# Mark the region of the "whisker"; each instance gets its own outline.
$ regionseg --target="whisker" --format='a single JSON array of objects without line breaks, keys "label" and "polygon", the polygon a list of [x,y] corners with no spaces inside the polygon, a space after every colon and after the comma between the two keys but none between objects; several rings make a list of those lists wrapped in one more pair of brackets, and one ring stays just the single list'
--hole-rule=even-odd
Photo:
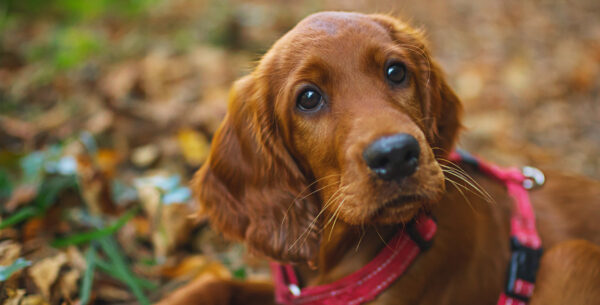
[{"label": "whisker", "polygon": [[339,218],[339,212],[338,212],[342,206],[346,199],[345,197],[343,201],[342,199],[342,202],[340,202],[338,207],[334,213],[333,217],[334,219],[334,221],[331,229],[329,234],[328,241],[330,240],[338,218]]},{"label": "whisker", "polygon": [[476,210],[470,201],[464,193],[457,185],[458,184],[450,179],[444,178],[453,185],[459,192],[465,200],[471,209],[475,212],[477,212]]},{"label": "whisker", "polygon": [[472,181],[475,185],[477,185],[480,190],[480,191],[484,192],[487,197],[493,202],[491,203],[495,203],[495,201],[491,195],[473,178],[463,169],[452,161],[442,158],[438,158],[438,160],[441,160],[446,162],[460,172],[467,178]]},{"label": "whisker", "polygon": [[359,239],[359,240],[355,249],[355,252],[358,252],[359,247],[363,239],[366,234],[366,232],[363,225],[361,223],[361,229],[362,233],[360,238]]},{"label": "whisker", "polygon": [[465,190],[467,190],[479,197],[485,201],[491,204],[494,204],[495,202],[488,193],[481,190],[481,188],[476,186],[464,177],[461,173],[457,172],[452,169],[446,168],[447,169],[442,169],[443,172],[451,175],[459,179],[464,182],[468,185],[476,191],[474,191],[465,187]]},{"label": "whisker", "polygon": [[374,227],[375,231],[381,240],[388,249],[393,250],[389,245],[384,239],[378,231],[376,227]]},{"label": "whisker", "polygon": [[316,223],[318,219],[327,209],[327,207],[333,203],[335,198],[341,196],[341,195],[343,191],[347,187],[342,187],[337,190],[336,191],[324,205],[319,212],[303,232],[303,233],[298,236],[298,237],[287,250],[291,250],[304,236],[304,240],[303,243],[307,240],[310,229],[313,228]]},{"label": "whisker", "polygon": [[334,174],[318,179],[313,182],[308,186],[294,198],[286,210],[286,213],[285,213],[281,223],[280,227],[283,227],[283,225],[288,216],[290,210],[294,204],[297,200],[302,200],[311,195],[319,191],[331,186],[335,185],[337,182],[332,183],[314,191],[305,196],[301,198],[298,198],[303,192],[311,186],[320,181],[327,178],[335,176],[341,176],[338,174]]},{"label": "whisker", "polygon": [[450,166],[443,164],[439,164],[440,166],[445,172],[454,174],[458,178],[459,178],[476,190],[483,196],[486,197],[489,203],[495,203],[494,199],[477,181],[461,168],[454,164],[454,166]]}]

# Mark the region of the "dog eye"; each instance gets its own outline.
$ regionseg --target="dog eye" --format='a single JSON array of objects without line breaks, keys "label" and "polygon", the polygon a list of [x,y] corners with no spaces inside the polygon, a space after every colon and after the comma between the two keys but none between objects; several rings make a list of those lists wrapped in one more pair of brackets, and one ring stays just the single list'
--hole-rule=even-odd
[{"label": "dog eye", "polygon": [[400,63],[392,63],[387,67],[385,72],[386,74],[387,79],[394,84],[400,84],[404,82],[406,80],[407,76],[407,72],[406,67],[404,64]]},{"label": "dog eye", "polygon": [[313,89],[306,89],[298,96],[296,104],[299,109],[304,111],[308,111],[317,109],[323,102],[323,98],[321,94],[317,91]]}]

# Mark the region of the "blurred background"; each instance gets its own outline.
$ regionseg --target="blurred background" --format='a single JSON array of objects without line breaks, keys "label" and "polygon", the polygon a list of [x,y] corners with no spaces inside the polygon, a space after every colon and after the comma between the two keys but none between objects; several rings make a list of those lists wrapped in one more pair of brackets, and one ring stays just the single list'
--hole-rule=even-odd
[{"label": "blurred background", "polygon": [[502,1],[434,0],[430,1],[330,0],[269,1],[205,0],[0,0],[0,304],[148,304],[190,280],[207,274],[244,279],[266,277],[264,263],[245,254],[242,245],[224,242],[196,213],[187,182],[206,157],[211,138],[225,112],[227,90],[234,80],[247,73],[275,40],[310,13],[327,10],[392,13],[427,31],[432,53],[445,70],[447,78],[465,105],[465,129],[459,145],[501,165],[532,165],[600,178],[600,2],[595,0],[559,1]]}]

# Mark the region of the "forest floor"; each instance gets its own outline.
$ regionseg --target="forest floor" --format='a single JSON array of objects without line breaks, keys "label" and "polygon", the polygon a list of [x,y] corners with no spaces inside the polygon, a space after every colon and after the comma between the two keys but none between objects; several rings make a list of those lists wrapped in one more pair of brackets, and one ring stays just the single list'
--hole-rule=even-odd
[{"label": "forest floor", "polygon": [[247,73],[273,42],[309,13],[324,10],[348,10],[366,12],[392,12],[427,32],[433,53],[465,107],[465,127],[459,146],[502,165],[532,165],[600,178],[600,2],[595,0],[561,1],[373,1],[302,1],[135,0],[123,1],[35,0],[8,0],[0,2],[0,304],[147,304],[157,300],[188,281],[209,274],[239,278],[267,278],[264,261],[246,254],[242,245],[228,242],[211,230],[195,204],[187,184],[193,174],[205,160],[212,135],[225,114],[228,90],[233,81]]}]

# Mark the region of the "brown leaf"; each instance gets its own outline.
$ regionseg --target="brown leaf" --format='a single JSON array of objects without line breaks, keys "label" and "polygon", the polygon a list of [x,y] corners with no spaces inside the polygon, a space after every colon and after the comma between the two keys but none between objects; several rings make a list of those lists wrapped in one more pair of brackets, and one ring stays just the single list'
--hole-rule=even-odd
[{"label": "brown leaf", "polygon": [[32,218],[26,222],[21,231],[23,240],[26,242],[33,239],[37,237],[43,232],[44,228],[45,222],[43,218]]},{"label": "brown leaf", "polygon": [[193,166],[197,166],[201,164],[206,160],[210,147],[208,140],[204,135],[194,130],[190,129],[183,129],[178,132],[177,137],[181,150],[188,164]]},{"label": "brown leaf", "polygon": [[107,96],[117,101],[122,99],[127,96],[139,79],[139,65],[136,63],[130,62],[126,62],[117,65],[110,69],[100,81],[100,90]]},{"label": "brown leaf", "polygon": [[34,137],[39,131],[37,125],[32,123],[21,120],[11,117],[0,115],[0,126],[3,131],[15,137],[21,138],[26,140]]},{"label": "brown leaf", "polygon": [[192,219],[189,217],[193,211],[185,204],[170,204],[162,206],[162,211],[158,226],[153,228],[152,239],[155,249],[155,255],[158,257],[164,257],[175,249],[175,247],[188,240],[193,224]]},{"label": "brown leaf", "polygon": [[116,169],[120,162],[121,162],[122,158],[118,151],[111,149],[98,149],[96,156],[96,160],[100,171],[108,178],[113,178],[115,173]]},{"label": "brown leaf", "polygon": [[0,242],[0,266],[6,266],[11,265],[19,256],[20,258],[22,246],[19,244],[9,240],[5,240],[7,241]]},{"label": "brown leaf", "polygon": [[40,290],[42,294],[46,299],[50,299],[51,295],[50,287],[56,282],[58,277],[60,269],[67,261],[67,255],[62,252],[52,257],[45,258],[35,263],[28,269],[29,273],[35,284]]},{"label": "brown leaf", "polygon": [[131,159],[132,163],[139,167],[143,168],[148,167],[154,163],[158,159],[160,151],[157,146],[153,144],[142,146],[134,149],[131,155]]},{"label": "brown leaf", "polygon": [[8,213],[15,211],[19,207],[25,203],[30,202],[37,194],[37,187],[30,185],[22,185],[14,189],[9,200],[5,203],[4,207]]},{"label": "brown leaf", "polygon": [[96,298],[107,301],[109,303],[113,303],[120,302],[128,300],[131,300],[132,296],[128,291],[122,288],[118,288],[110,285],[101,285],[94,291],[96,294]]},{"label": "brown leaf", "polygon": [[21,302],[27,290],[23,289],[10,289],[10,288],[5,290],[6,296],[8,297],[4,301],[3,305],[17,305],[21,304]]},{"label": "brown leaf", "polygon": [[75,294],[78,290],[78,281],[81,276],[81,272],[76,269],[71,269],[64,274],[60,277],[59,284],[58,288],[61,294],[64,299],[71,299]]},{"label": "brown leaf", "polygon": [[42,295],[31,295],[23,298],[21,305],[47,305],[49,304]]}]

